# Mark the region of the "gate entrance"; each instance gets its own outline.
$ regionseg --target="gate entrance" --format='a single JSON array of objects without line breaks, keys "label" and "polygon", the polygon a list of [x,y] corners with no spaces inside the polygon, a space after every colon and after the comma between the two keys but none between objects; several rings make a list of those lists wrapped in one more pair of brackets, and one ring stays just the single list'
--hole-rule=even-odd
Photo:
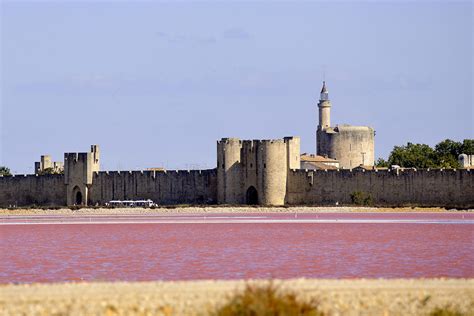
[{"label": "gate entrance", "polygon": [[258,203],[258,193],[254,186],[250,186],[247,191],[246,196],[246,201],[247,205],[257,205]]},{"label": "gate entrance", "polygon": [[83,197],[82,193],[77,185],[76,187],[74,187],[72,194],[72,200],[74,203],[74,205],[82,205],[83,203]]}]

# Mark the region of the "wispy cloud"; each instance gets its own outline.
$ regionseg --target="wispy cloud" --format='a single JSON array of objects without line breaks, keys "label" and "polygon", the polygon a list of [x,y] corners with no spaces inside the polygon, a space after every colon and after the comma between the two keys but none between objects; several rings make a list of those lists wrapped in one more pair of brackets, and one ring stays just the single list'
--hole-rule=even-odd
[{"label": "wispy cloud", "polygon": [[233,40],[243,40],[250,39],[251,37],[251,35],[245,30],[241,28],[230,28],[232,29],[227,29],[227,30],[223,32],[223,38]]},{"label": "wispy cloud", "polygon": [[201,45],[208,45],[217,43],[217,39],[213,36],[206,36],[183,34],[175,33],[177,34],[168,33],[160,31],[155,33],[156,37],[169,43],[177,44],[178,43],[189,43]]},{"label": "wispy cloud", "polygon": [[159,39],[165,41],[169,43],[177,44],[182,43],[189,43],[201,45],[208,45],[215,44],[219,42],[219,40],[247,40],[252,37],[250,33],[245,30],[241,28],[231,28],[222,32],[220,36],[210,35],[196,35],[177,33],[168,33],[163,31],[159,31],[155,32],[155,36]]}]

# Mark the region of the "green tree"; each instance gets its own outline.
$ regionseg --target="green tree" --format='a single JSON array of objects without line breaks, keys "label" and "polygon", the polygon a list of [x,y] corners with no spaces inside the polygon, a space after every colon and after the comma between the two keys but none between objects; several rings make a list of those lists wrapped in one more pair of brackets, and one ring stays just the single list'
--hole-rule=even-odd
[{"label": "green tree", "polygon": [[408,142],[406,146],[395,146],[390,155],[388,161],[389,165],[398,165],[402,167],[425,168],[436,168],[437,164],[435,151],[428,145],[424,144],[415,144]]},{"label": "green tree", "polygon": [[437,166],[441,168],[459,168],[458,157],[462,152],[462,143],[458,142],[448,139],[447,139],[435,145],[435,150],[436,162]]},{"label": "green tree", "polygon": [[464,139],[461,148],[461,153],[463,153],[469,155],[474,155],[474,139]]},{"label": "green tree", "polygon": [[9,168],[4,166],[0,166],[0,175],[3,176],[11,176],[11,173]]},{"label": "green tree", "polygon": [[388,161],[382,158],[378,158],[376,162],[375,161],[375,166],[378,167],[389,167],[389,165]]}]

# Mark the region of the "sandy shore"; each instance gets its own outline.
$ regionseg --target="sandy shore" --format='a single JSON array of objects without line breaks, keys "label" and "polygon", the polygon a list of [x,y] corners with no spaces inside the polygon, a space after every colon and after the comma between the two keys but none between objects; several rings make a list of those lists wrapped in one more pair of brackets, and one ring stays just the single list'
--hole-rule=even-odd
[{"label": "sandy shore", "polygon": [[[184,282],[84,283],[14,285],[0,285],[0,315],[181,315],[205,315],[224,302],[231,295],[245,286],[245,281],[182,281]],[[474,315],[474,279],[451,279],[341,280],[293,279],[284,281],[273,281],[282,290],[289,290],[295,292],[303,299],[317,298],[323,311],[330,315],[426,315],[437,307],[449,307],[469,315]],[[266,281],[250,281],[263,285]]]},{"label": "sandy shore", "polygon": [[[73,210],[68,208],[54,209],[0,209],[0,216],[17,215],[100,215],[123,214],[164,214],[177,213],[181,214],[192,213],[263,213],[267,212],[278,213],[319,213],[350,212],[364,212],[362,213],[372,212],[460,212],[454,209],[450,210],[436,207],[431,208],[405,207],[396,208],[356,207],[312,207],[308,206],[288,207],[257,207],[217,206],[205,206],[201,207],[193,206],[188,207],[181,207],[145,208],[84,208]],[[472,212],[473,210],[463,210]]]}]

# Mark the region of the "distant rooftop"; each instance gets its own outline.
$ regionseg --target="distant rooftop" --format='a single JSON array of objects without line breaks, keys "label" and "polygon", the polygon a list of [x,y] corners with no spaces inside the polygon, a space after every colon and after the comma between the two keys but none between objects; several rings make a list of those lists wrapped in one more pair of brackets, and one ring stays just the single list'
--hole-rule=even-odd
[{"label": "distant rooftop", "polygon": [[159,167],[155,168],[147,168],[146,171],[165,171],[165,168]]},{"label": "distant rooftop", "polygon": [[300,161],[311,162],[319,162],[319,163],[323,162],[330,163],[337,163],[338,161],[338,160],[327,157],[322,156],[318,155],[312,154],[303,153],[300,158],[302,160]]}]

